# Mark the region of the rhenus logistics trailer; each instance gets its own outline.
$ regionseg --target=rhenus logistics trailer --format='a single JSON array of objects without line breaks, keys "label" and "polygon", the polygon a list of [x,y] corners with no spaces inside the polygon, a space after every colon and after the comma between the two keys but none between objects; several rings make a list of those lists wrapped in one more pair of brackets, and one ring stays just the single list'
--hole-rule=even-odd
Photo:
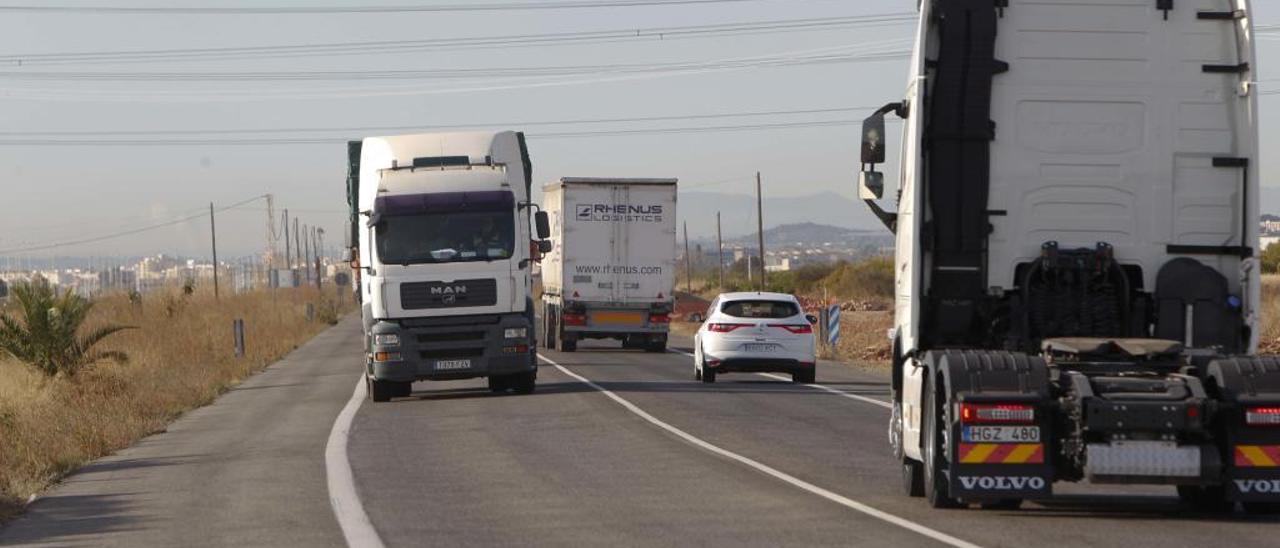
[{"label": "rhenus logistics trailer", "polygon": [[[1258,95],[1252,9],[1246,0],[1052,2],[1039,0],[926,0],[921,2],[917,41],[906,95],[868,118],[864,130],[861,194],[898,237],[890,442],[901,463],[907,492],[940,507],[969,503],[1015,508],[1024,498],[1046,498],[1057,481],[1171,485],[1191,505],[1272,513],[1280,508],[1280,359],[1256,356],[1260,323]],[[878,200],[883,194],[884,116],[892,113],[904,119],[897,210],[885,211]]]},{"label": "rhenus logistics trailer", "polygon": [[565,178],[544,188],[544,200],[552,230],[554,247],[542,263],[543,287],[543,339],[548,347],[573,352],[581,339],[616,339],[626,348],[640,348],[655,352],[665,351],[675,284],[677,179],[656,179]]}]

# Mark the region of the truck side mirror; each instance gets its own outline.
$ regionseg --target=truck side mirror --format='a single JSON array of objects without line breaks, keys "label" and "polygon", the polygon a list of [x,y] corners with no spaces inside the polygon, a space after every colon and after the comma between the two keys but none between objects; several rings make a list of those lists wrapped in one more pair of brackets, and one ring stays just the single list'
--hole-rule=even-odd
[{"label": "truck side mirror", "polygon": [[865,171],[860,173],[859,178],[859,198],[863,200],[878,200],[882,198],[884,193],[884,173],[873,171]]},{"label": "truck side mirror", "polygon": [[862,132],[862,141],[861,164],[881,164],[885,162],[886,151],[885,142],[885,119],[883,113],[877,113],[864,120]]},{"label": "truck side mirror", "polygon": [[538,211],[535,215],[535,227],[537,235],[537,239],[542,240],[549,238],[551,233],[548,214],[544,211]]},{"label": "truck side mirror", "polygon": [[539,241],[538,242],[538,248],[539,252],[543,254],[549,253],[554,249],[553,243],[549,240],[544,239]]}]

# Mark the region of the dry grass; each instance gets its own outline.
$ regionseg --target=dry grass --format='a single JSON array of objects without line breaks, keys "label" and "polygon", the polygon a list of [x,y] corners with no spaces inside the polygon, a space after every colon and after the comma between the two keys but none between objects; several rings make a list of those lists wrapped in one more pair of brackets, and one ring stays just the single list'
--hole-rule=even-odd
[{"label": "dry grass", "polygon": [[[0,481],[0,521],[17,513],[25,501],[80,465],[128,446],[146,435],[163,431],[167,424],[188,410],[210,403],[223,392],[278,359],[337,320],[345,308],[334,304],[330,287],[323,300],[317,290],[309,288],[226,296],[216,303],[211,295],[181,296],[180,291],[149,293],[138,306],[122,295],[105,297],[97,303],[89,324],[116,323],[140,327],[108,338],[103,347],[127,352],[131,359],[128,364],[101,363],[71,378],[46,378],[25,364],[0,358]],[[247,345],[245,358],[235,359],[232,341],[232,319],[244,318]],[[307,321],[307,303],[315,304],[315,320]]]}]

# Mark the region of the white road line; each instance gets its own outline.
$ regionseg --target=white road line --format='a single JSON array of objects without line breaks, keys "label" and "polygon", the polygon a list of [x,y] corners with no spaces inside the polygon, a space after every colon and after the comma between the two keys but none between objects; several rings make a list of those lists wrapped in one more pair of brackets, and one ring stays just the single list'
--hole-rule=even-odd
[{"label": "white road line", "polygon": [[348,442],[351,425],[356,414],[366,396],[365,382],[362,376],[351,398],[336,419],[326,445],[325,458],[329,496],[332,509],[341,528],[348,546],[358,548],[382,548],[384,544],[366,513],[356,490],[355,483],[348,456]]},{"label": "white road line", "polygon": [[541,359],[565,374],[602,393],[635,415],[697,447],[725,458],[737,462],[803,490],[869,516],[903,528],[948,545],[960,548],[981,548],[977,545],[854,500],[795,477],[757,461],[707,442],[655,417],[617,394],[574,372],[554,361],[540,355]]},{"label": "white road line", "polygon": [[[824,391],[854,400],[879,406],[886,409],[892,409],[891,403],[876,399],[846,392],[819,384],[805,384],[803,386]],[[790,378],[779,375],[767,373],[758,373],[758,375],[775,380],[790,381]],[[694,358],[694,354],[678,350],[671,349],[670,352],[683,355]]]},{"label": "white road line", "polygon": [[[804,384],[803,386],[828,392],[837,395],[862,402],[868,403],[892,410],[892,405],[888,402],[856,394],[853,394],[819,384]],[[767,373],[757,373],[761,376],[777,380],[790,381],[790,378],[775,374]]]}]

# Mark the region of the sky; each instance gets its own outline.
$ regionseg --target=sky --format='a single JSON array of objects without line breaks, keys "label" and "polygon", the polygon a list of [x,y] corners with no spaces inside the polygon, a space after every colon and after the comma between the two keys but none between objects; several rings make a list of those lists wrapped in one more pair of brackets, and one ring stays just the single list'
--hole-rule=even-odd
[{"label": "sky", "polygon": [[[913,27],[904,17],[914,12],[916,0],[733,0],[661,6],[521,10],[312,13],[288,8],[537,4],[554,0],[260,0],[0,0],[0,269],[6,256],[209,255],[209,220],[195,219],[119,238],[32,252],[10,250],[92,238],[197,216],[213,203],[220,209],[271,193],[276,207],[326,231],[329,246],[340,244],[344,214],[345,140],[442,126],[526,130],[538,186],[563,176],[680,177],[684,192],[751,193],[759,170],[769,196],[799,196],[829,192],[855,199],[858,127],[854,122],[902,94]],[[267,246],[266,200],[255,200],[217,214],[220,255],[235,256],[260,252]],[[49,7],[287,8],[275,12],[5,11],[19,5]],[[1279,96],[1263,97],[1263,149],[1280,142]],[[752,212],[725,212],[725,233],[746,233],[755,224]],[[752,32],[684,34],[674,29],[729,24],[750,24]],[[1255,1],[1257,24],[1280,24],[1280,2]],[[1278,155],[1263,155],[1264,185],[1280,185]],[[1280,49],[1280,41],[1261,41],[1258,54],[1263,75]],[[359,49],[323,50],[321,44],[372,43]],[[632,32],[641,36],[586,39],[604,31]],[[110,55],[131,51],[166,52],[148,57]],[[458,39],[486,39],[484,44],[458,48]],[[873,24],[865,16],[900,16]],[[554,42],[521,37],[555,35]],[[848,225],[844,218],[813,220]],[[730,126],[736,131],[705,131]]]}]

